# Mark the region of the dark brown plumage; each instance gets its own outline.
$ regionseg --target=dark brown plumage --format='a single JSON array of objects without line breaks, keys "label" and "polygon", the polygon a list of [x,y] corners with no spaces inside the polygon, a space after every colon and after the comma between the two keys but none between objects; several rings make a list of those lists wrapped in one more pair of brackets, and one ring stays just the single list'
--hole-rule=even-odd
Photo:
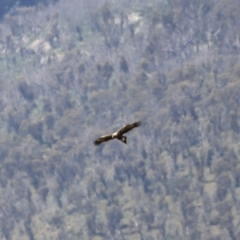
[{"label": "dark brown plumage", "polygon": [[142,124],[141,123],[140,121],[136,122],[135,122],[131,124],[128,124],[123,127],[118,131],[114,133],[109,135],[105,135],[94,141],[94,144],[97,145],[101,144],[103,142],[111,140],[115,138],[121,141],[126,144],[127,144],[127,137],[122,135],[132,130],[133,128],[138,127]]}]

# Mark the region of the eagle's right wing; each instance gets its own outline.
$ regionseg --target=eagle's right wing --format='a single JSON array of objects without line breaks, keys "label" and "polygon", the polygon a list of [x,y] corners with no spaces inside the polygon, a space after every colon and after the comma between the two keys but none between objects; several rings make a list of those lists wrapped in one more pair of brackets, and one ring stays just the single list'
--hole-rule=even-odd
[{"label": "eagle's right wing", "polygon": [[142,124],[141,121],[138,121],[131,124],[128,124],[121,128],[118,133],[122,134],[126,133],[134,128],[138,127]]},{"label": "eagle's right wing", "polygon": [[108,141],[112,139],[112,135],[106,135],[104,136],[103,136],[93,142],[95,143],[93,144],[97,145],[101,144],[103,142]]}]

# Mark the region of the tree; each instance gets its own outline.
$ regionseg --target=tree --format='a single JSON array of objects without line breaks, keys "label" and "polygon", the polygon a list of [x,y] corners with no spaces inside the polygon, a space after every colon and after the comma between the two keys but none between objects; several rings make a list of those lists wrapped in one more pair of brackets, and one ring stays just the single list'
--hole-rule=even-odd
[{"label": "tree", "polygon": [[118,226],[118,225],[123,217],[123,215],[120,208],[118,206],[112,205],[114,206],[110,206],[107,210],[106,214],[108,221],[108,226],[110,231],[113,236],[115,235],[115,232]]},{"label": "tree", "polygon": [[35,96],[33,89],[33,87],[29,85],[25,82],[20,82],[19,85],[19,90],[23,97],[28,101],[30,101],[30,102],[34,100]]},{"label": "tree", "polygon": [[217,189],[216,196],[218,200],[223,201],[225,198],[228,192],[231,188],[232,184],[232,181],[230,176],[228,172],[224,172],[218,176],[217,179]]}]

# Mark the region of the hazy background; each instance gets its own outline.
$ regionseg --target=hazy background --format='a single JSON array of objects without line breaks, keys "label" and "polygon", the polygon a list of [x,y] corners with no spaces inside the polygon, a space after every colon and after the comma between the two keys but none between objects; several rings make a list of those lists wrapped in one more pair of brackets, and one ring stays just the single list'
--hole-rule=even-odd
[{"label": "hazy background", "polygon": [[[236,0],[164,0],[102,1],[61,0],[57,1],[0,1],[0,150],[0,239],[34,240],[57,239],[63,240],[86,239],[176,240],[237,240],[240,233],[240,186],[239,133],[240,69],[239,48],[240,2]],[[115,140],[95,147],[92,142],[101,135],[111,133],[126,124],[138,120],[143,121],[143,126],[128,133],[128,145]]]}]

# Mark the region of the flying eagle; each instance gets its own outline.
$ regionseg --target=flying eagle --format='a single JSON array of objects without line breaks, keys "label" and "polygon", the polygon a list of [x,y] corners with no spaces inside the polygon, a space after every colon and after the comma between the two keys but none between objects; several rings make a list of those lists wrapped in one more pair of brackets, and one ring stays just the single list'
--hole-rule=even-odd
[{"label": "flying eagle", "polygon": [[101,144],[103,142],[111,140],[115,138],[121,141],[126,144],[127,144],[127,137],[122,135],[126,133],[127,133],[127,132],[132,130],[133,128],[138,127],[142,124],[141,123],[140,121],[136,122],[135,122],[131,124],[128,124],[123,127],[118,131],[114,133],[109,135],[105,135],[94,141],[94,144],[97,145]]}]

